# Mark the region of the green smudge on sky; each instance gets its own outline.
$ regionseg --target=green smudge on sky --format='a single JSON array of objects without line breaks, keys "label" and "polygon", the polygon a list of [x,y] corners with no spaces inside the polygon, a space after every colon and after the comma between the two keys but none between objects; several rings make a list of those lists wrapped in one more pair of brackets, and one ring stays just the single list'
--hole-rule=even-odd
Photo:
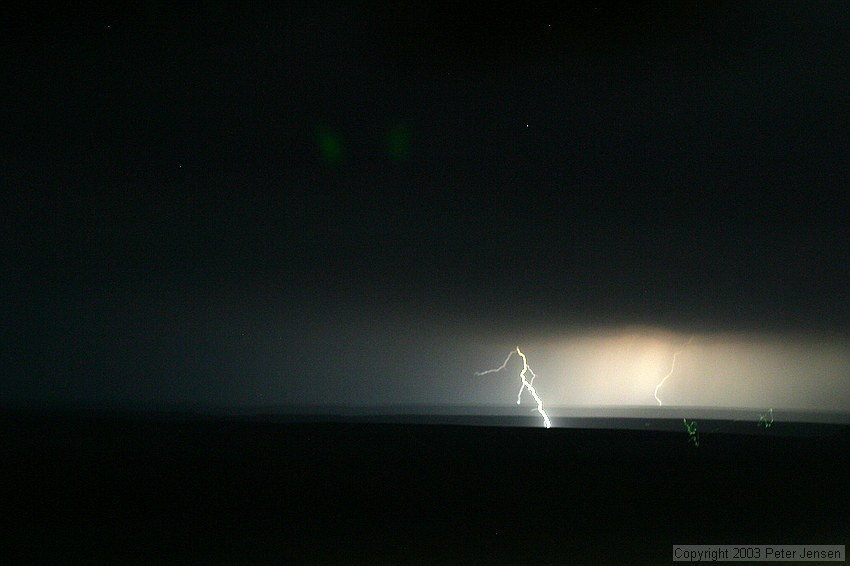
[{"label": "green smudge on sky", "polygon": [[326,128],[318,128],[316,134],[316,139],[319,151],[324,161],[330,164],[338,164],[342,159],[342,144],[340,138],[330,130]]},{"label": "green smudge on sky", "polygon": [[402,162],[408,159],[410,152],[410,144],[411,134],[409,128],[403,124],[397,124],[389,130],[385,138],[385,146],[387,155],[394,161],[398,162]]}]

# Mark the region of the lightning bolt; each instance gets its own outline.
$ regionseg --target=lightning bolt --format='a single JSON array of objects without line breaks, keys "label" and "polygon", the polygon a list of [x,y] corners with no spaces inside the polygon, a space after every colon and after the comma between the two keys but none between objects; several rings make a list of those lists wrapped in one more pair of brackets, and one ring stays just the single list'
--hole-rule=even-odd
[{"label": "lightning bolt", "polygon": [[[522,383],[517,398],[517,404],[520,404],[523,391],[527,390],[537,404],[536,410],[543,418],[544,425],[547,429],[551,427],[551,422],[543,407],[543,402],[537,392],[533,385],[536,375],[528,364],[526,356],[517,345],[516,350],[510,352],[501,366],[491,369],[479,372],[475,372],[475,376],[480,376],[498,372],[504,369],[514,353],[518,354],[521,358],[523,362],[523,368],[519,375]],[[525,375],[530,372],[531,378],[529,381]]]},{"label": "lightning bolt", "polygon": [[670,370],[658,384],[655,389],[654,396],[659,406],[663,405],[657,394],[659,390],[666,380],[671,376],[674,371],[677,358],[691,342],[693,339],[692,335],[682,346],[678,351],[674,353]]}]

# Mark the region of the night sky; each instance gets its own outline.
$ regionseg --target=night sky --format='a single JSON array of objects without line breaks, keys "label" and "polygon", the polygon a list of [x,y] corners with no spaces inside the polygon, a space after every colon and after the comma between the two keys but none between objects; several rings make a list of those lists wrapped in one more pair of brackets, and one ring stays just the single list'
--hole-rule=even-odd
[{"label": "night sky", "polygon": [[522,343],[553,405],[654,405],[652,389],[683,342],[695,334],[692,353],[665,391],[672,404],[844,410],[850,405],[850,198],[850,10],[844,2],[749,2],[551,3],[465,8],[453,2],[203,2],[192,4],[153,1],[52,9],[2,7],[2,138],[0,172],[3,249],[0,403],[268,406],[502,405],[514,411],[517,377],[475,378],[472,372],[498,366],[513,346]]}]

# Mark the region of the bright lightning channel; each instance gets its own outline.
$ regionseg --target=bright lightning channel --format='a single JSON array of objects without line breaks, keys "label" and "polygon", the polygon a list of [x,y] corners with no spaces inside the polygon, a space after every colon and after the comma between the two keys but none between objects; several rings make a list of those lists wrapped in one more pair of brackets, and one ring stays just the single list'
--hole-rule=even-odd
[{"label": "bright lightning channel", "polygon": [[658,384],[655,389],[654,396],[659,406],[664,405],[657,395],[658,391],[664,383],[672,374],[674,372],[677,358],[693,340],[693,335],[682,346],[678,351],[674,353],[670,370]]},{"label": "bright lightning channel", "polygon": [[[551,427],[551,422],[543,407],[543,401],[542,401],[533,385],[536,375],[528,364],[526,356],[517,345],[516,351],[511,351],[506,358],[502,365],[497,368],[487,370],[479,372],[475,372],[475,376],[481,376],[486,374],[499,372],[504,369],[514,353],[516,353],[522,358],[523,364],[523,368],[519,375],[522,382],[517,399],[517,404],[521,404],[521,398],[523,390],[527,390],[537,404],[536,410],[543,418],[544,425],[547,429]],[[527,380],[526,373],[531,373],[531,379]]]}]

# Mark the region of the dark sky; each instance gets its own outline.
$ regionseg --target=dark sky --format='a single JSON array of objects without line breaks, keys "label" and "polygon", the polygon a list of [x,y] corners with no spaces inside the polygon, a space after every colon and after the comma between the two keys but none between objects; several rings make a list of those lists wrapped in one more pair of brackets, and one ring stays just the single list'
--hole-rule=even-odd
[{"label": "dark sky", "polygon": [[[3,294],[2,401],[216,403],[413,402],[450,394],[454,377],[440,376],[439,353],[453,343],[452,360],[463,359],[466,347],[497,336],[507,344],[568,329],[646,326],[675,333],[730,332],[844,336],[850,320],[850,246],[847,239],[850,174],[850,10],[844,2],[696,2],[512,4],[505,8],[449,2],[203,2],[192,4],[153,1],[52,9],[2,7],[2,136]],[[464,371],[499,365],[501,356],[476,358]],[[387,382],[404,394],[384,396]]]}]

